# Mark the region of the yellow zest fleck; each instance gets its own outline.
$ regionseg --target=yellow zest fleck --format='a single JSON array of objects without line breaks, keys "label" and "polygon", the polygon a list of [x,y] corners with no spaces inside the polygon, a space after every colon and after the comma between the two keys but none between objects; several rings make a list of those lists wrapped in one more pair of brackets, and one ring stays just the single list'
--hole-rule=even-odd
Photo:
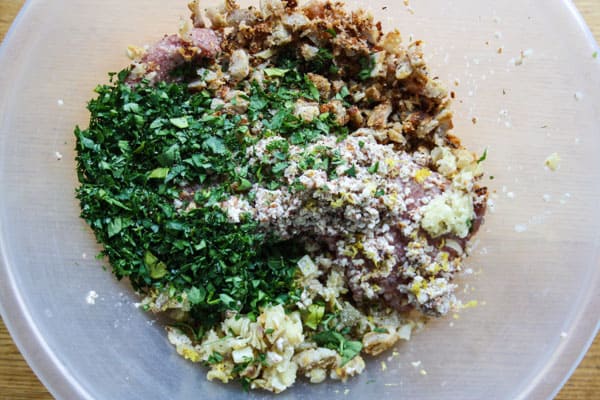
[{"label": "yellow zest fleck", "polygon": [[476,300],[472,300],[468,302],[461,307],[462,308],[464,309],[476,307],[478,305],[478,301]]},{"label": "yellow zest fleck", "polygon": [[340,193],[343,200],[345,200],[348,204],[352,205],[356,204],[355,203],[354,199],[351,194],[345,192],[341,192],[343,193]]},{"label": "yellow zest fleck", "polygon": [[344,251],[344,255],[351,257],[355,257],[363,248],[363,247],[362,243],[358,242],[358,243],[351,245],[347,246],[345,250]]},{"label": "yellow zest fleck", "polygon": [[308,200],[304,208],[309,211],[315,211],[317,208],[317,202],[313,199],[309,199],[311,200]]},{"label": "yellow zest fleck", "polygon": [[418,297],[422,289],[426,289],[428,286],[428,285],[427,281],[423,280],[421,281],[415,282],[411,285],[410,290],[414,295]]},{"label": "yellow zest fleck", "polygon": [[342,198],[338,198],[330,203],[330,206],[335,209],[338,208],[342,207],[344,204],[344,199]]},{"label": "yellow zest fleck", "polygon": [[127,56],[132,60],[140,59],[143,55],[144,55],[145,51],[144,49],[133,45],[129,45],[128,47],[127,45]]},{"label": "yellow zest fleck", "polygon": [[381,361],[381,369],[382,371],[386,371],[387,369],[387,365],[385,361]]},{"label": "yellow zest fleck", "polygon": [[389,208],[391,209],[392,208],[396,205],[398,201],[398,197],[396,192],[393,192],[388,195],[383,197],[384,204]]},{"label": "yellow zest fleck", "polygon": [[182,355],[184,358],[193,362],[199,362],[200,360],[200,356],[198,352],[194,350],[186,348],[182,350]]},{"label": "yellow zest fleck", "polygon": [[431,175],[431,171],[430,170],[426,168],[423,168],[416,171],[414,178],[417,183],[421,184]]},{"label": "yellow zest fleck", "polygon": [[388,176],[393,178],[394,177],[398,176],[399,171],[395,169],[396,165],[397,165],[397,161],[391,158],[386,158],[384,161],[385,163],[388,168]]},{"label": "yellow zest fleck", "polygon": [[441,265],[441,270],[445,272],[448,272],[449,270],[449,265],[448,261],[443,261]]},{"label": "yellow zest fleck", "polygon": [[434,263],[430,265],[426,268],[427,272],[428,272],[434,275],[437,275],[442,268],[440,265],[440,264],[434,262]]},{"label": "yellow zest fleck", "polygon": [[373,262],[375,265],[376,266],[378,265],[379,261],[377,255],[377,253],[373,251],[366,251],[365,254],[366,258]]}]

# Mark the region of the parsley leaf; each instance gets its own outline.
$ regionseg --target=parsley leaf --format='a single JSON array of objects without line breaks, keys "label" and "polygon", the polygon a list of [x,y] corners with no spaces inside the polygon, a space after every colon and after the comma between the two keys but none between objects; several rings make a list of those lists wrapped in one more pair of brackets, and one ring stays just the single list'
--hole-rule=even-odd
[{"label": "parsley leaf", "polygon": [[[258,223],[242,215],[239,223],[230,223],[226,212],[216,205],[235,193],[246,193],[259,178],[259,171],[247,167],[246,149],[254,139],[245,134],[249,128],[239,115],[215,113],[210,107],[213,95],[207,92],[190,92],[185,84],[160,82],[153,85],[143,81],[134,87],[124,83],[129,71],[113,74],[111,85],[99,85],[94,92],[98,95],[87,104],[91,115],[88,129],[75,128],[79,187],[77,191],[82,216],[92,228],[103,248],[101,255],[107,257],[117,278],[128,278],[135,290],[145,293],[156,290],[176,297],[186,293],[192,307],[189,313],[194,332],[202,332],[221,320],[223,312],[231,309],[255,316],[266,304],[294,302],[298,291],[293,284],[299,253],[298,243],[277,241],[258,230]],[[281,99],[256,87],[251,90],[249,101],[255,111],[249,110],[249,118],[256,122],[267,107],[282,109]],[[293,102],[307,89],[301,76],[290,70],[277,84],[281,93]],[[298,127],[298,120],[285,108],[281,121],[282,137],[289,137]],[[281,162],[286,162],[287,142],[279,148]],[[300,129],[309,129],[307,123]]]},{"label": "parsley leaf", "polygon": [[284,77],[287,72],[289,71],[289,69],[273,68],[266,68],[263,70],[266,75],[270,77]]},{"label": "parsley leaf", "polygon": [[379,162],[378,160],[375,164],[368,168],[368,172],[372,174],[374,174],[378,172],[379,166]]},{"label": "parsley leaf", "polygon": [[324,315],[325,311],[325,306],[316,304],[312,304],[307,308],[307,312],[304,318],[304,324],[310,328],[316,330]]},{"label": "parsley leaf", "polygon": [[213,152],[214,154],[221,155],[225,154],[227,151],[227,149],[224,144],[223,140],[214,136],[211,136],[204,140],[203,145],[204,148]]},{"label": "parsley leaf", "polygon": [[487,148],[486,148],[483,153],[482,155],[477,161],[478,164],[486,160],[487,158]]},{"label": "parsley leaf", "polygon": [[188,128],[189,126],[188,121],[186,117],[179,117],[177,118],[172,118],[169,120],[171,124],[172,124],[178,128],[183,129]]},{"label": "parsley leaf", "polygon": [[375,66],[375,62],[374,57],[371,55],[367,57],[362,57],[359,59],[360,67],[361,65],[361,70],[359,71],[358,78],[362,81],[369,79]]},{"label": "parsley leaf", "polygon": [[313,336],[313,340],[320,346],[326,347],[337,351],[342,356],[341,365],[342,366],[346,364],[361,352],[362,348],[362,342],[347,340],[341,333],[330,330],[317,333]]},{"label": "parsley leaf", "polygon": [[164,168],[160,167],[162,168],[156,168],[150,172],[149,176],[147,177],[150,179],[165,179],[169,172],[169,168]]},{"label": "parsley leaf", "polygon": [[357,170],[356,169],[355,165],[353,165],[343,173],[351,177],[356,177]]}]

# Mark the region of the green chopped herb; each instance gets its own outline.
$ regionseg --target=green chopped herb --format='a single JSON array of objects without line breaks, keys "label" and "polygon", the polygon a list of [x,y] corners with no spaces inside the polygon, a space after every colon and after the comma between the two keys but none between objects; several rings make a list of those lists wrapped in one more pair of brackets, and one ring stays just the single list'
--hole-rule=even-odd
[{"label": "green chopped herb", "polygon": [[189,127],[188,121],[186,117],[180,117],[176,118],[173,118],[169,119],[170,123],[177,127],[177,128],[184,129]]},{"label": "green chopped herb", "polygon": [[347,86],[343,86],[339,94],[342,99],[343,99],[351,94],[350,93]]},{"label": "green chopped herb", "polygon": [[335,64],[333,53],[328,49],[324,48],[319,48],[318,52],[314,58],[310,62],[310,66],[313,71],[317,73],[323,73],[328,72],[333,73],[337,73],[337,67]]},{"label": "green chopped herb", "polygon": [[[225,310],[232,309],[247,314],[258,315],[260,308],[272,303],[287,303],[297,296],[293,283],[300,249],[294,242],[280,242],[258,230],[258,223],[242,215],[240,223],[231,223],[223,210],[217,205],[235,193],[251,196],[251,186],[262,178],[259,167],[249,169],[244,150],[254,142],[245,133],[248,128],[238,115],[216,114],[211,108],[212,94],[205,92],[189,92],[185,84],[161,82],[151,86],[143,81],[134,88],[123,82],[129,71],[113,75],[113,83],[96,87],[97,97],[89,101],[90,123],[87,129],[75,128],[78,176],[81,185],[77,190],[83,217],[93,229],[103,249],[99,257],[107,257],[117,278],[128,278],[135,289],[147,294],[150,290],[167,291],[174,299],[186,293],[191,306],[190,317],[198,325],[193,331],[200,332],[220,321]],[[302,75],[290,70],[268,95],[257,86],[252,89],[248,99],[254,110],[249,110],[249,118],[256,121],[265,118],[259,114],[269,107],[281,108],[282,96],[293,102],[308,90]],[[303,140],[311,141],[320,135],[312,123],[302,123],[302,127],[287,108],[280,123],[282,137],[288,137],[299,128],[306,132]],[[280,162],[286,162],[289,143],[279,143]],[[192,191],[192,198],[179,198],[183,188]],[[185,211],[192,199],[197,207]],[[195,190],[187,182],[202,184]],[[183,203],[181,210],[175,207],[177,201]]]},{"label": "green chopped herb", "polygon": [[375,61],[373,55],[366,57],[362,57],[359,59],[360,67],[361,65],[361,70],[359,71],[358,78],[362,81],[369,79],[375,66]]},{"label": "green chopped herb", "polygon": [[207,361],[208,364],[217,364],[223,362],[224,358],[223,357],[219,352],[213,351],[213,352],[209,357]]},{"label": "green chopped herb", "polygon": [[206,290],[201,286],[202,287],[197,287],[193,286],[188,292],[188,298],[190,302],[192,305],[199,304],[200,304],[205,300],[206,296]]},{"label": "green chopped herb", "polygon": [[487,148],[486,148],[483,153],[482,155],[477,161],[478,164],[486,160],[487,158]]},{"label": "green chopped herb", "polygon": [[109,238],[118,234],[122,229],[122,218],[118,217],[114,219],[108,224],[108,236]]},{"label": "green chopped herb", "polygon": [[316,304],[312,304],[307,308],[307,313],[304,319],[304,324],[310,328],[316,330],[324,315],[325,311],[325,306]]},{"label": "green chopped herb", "polygon": [[375,164],[368,168],[368,172],[372,174],[374,174],[378,172],[379,166],[379,162],[378,160]]},{"label": "green chopped herb", "polygon": [[273,68],[266,68],[263,70],[266,75],[270,77],[284,77],[287,72],[289,71],[289,69]]},{"label": "green chopped herb", "polygon": [[136,103],[126,103],[123,107],[124,111],[130,112],[137,113],[140,111],[140,108],[138,104]]},{"label": "green chopped herb", "polygon": [[353,165],[343,173],[351,177],[356,177],[357,170],[356,169],[355,165]]},{"label": "green chopped herb", "polygon": [[146,251],[144,258],[144,263],[148,268],[150,272],[149,274],[152,279],[159,279],[165,276],[167,273],[166,265],[150,252]]},{"label": "green chopped herb", "polygon": [[160,167],[162,168],[157,168],[151,171],[148,177],[150,179],[165,179],[167,176],[169,172],[169,168],[164,168]]},{"label": "green chopped herb", "polygon": [[347,340],[341,333],[329,330],[317,333],[313,336],[313,340],[320,346],[326,347],[337,351],[342,356],[341,365],[342,366],[346,364],[361,352],[362,348],[362,342]]}]

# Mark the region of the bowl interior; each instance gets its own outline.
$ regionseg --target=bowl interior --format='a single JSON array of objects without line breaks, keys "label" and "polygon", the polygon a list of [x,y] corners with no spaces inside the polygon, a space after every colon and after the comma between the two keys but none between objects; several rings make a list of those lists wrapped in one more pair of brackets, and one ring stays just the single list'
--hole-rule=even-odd
[{"label": "bowl interior", "polygon": [[[567,1],[547,0],[541,8],[537,2],[464,0],[460,2],[425,0],[413,3],[414,14],[399,1],[348,2],[348,7],[368,7],[387,29],[398,27],[406,40],[424,39],[431,71],[455,92],[455,132],[467,147],[480,153],[488,148],[485,182],[492,191],[493,206],[466,262],[471,273],[459,278],[462,301],[477,300],[479,306],[434,322],[392,352],[370,361],[367,370],[359,379],[315,385],[299,382],[284,398],[309,398],[317,396],[401,396],[425,399],[457,399],[549,397],[557,390],[598,328],[598,260],[600,217],[596,201],[600,196],[600,60],[593,57],[596,45]],[[31,365],[57,398],[119,398],[140,399],[227,398],[248,397],[238,388],[205,381],[205,370],[180,358],[168,342],[162,325],[133,305],[139,300],[125,282],[116,282],[95,257],[99,250],[91,232],[78,216],[73,127],[87,124],[85,105],[97,83],[107,82],[107,71],[118,71],[129,62],[124,56],[127,45],[153,43],[165,33],[176,32],[179,17],[187,18],[186,1],[32,1],[28,3],[0,54],[0,197],[1,300],[3,316]],[[546,158],[556,151],[561,156],[560,168],[554,173],[543,166]],[[92,305],[85,300],[91,289],[100,295]]]}]

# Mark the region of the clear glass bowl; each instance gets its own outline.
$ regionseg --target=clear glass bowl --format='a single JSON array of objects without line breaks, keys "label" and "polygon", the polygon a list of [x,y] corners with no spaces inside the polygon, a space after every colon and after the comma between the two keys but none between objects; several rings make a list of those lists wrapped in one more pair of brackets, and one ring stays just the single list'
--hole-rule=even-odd
[{"label": "clear glass bowl", "polygon": [[[387,28],[399,27],[405,37],[425,40],[431,70],[455,92],[455,132],[470,149],[488,151],[486,184],[492,189],[496,208],[488,217],[467,264],[474,273],[460,278],[462,300],[477,299],[479,306],[435,322],[390,353],[371,361],[365,374],[344,384],[335,382],[319,385],[298,384],[281,398],[312,398],[349,395],[355,398],[390,396],[421,399],[550,398],[566,379],[598,330],[599,285],[600,185],[600,60],[592,55],[598,48],[570,1],[550,0],[541,2],[464,0],[460,1],[421,0],[412,4],[414,15],[399,1],[350,2],[371,9]],[[105,1],[29,0],[0,50],[0,304],[3,318],[29,363],[50,391],[59,399],[122,399],[247,398],[239,388],[205,381],[205,370],[180,358],[168,343],[162,326],[133,305],[138,299],[124,282],[116,282],[94,257],[99,249],[82,219],[73,192],[76,185],[73,126],[87,123],[85,105],[95,85],[128,63],[124,55],[126,45],[150,43],[177,29],[179,16],[187,17],[186,0]],[[545,159],[556,151],[562,159],[559,171],[552,172],[544,168]],[[92,289],[99,295],[94,304],[87,304],[86,297]],[[265,393],[255,392],[250,397],[263,397]]]}]

